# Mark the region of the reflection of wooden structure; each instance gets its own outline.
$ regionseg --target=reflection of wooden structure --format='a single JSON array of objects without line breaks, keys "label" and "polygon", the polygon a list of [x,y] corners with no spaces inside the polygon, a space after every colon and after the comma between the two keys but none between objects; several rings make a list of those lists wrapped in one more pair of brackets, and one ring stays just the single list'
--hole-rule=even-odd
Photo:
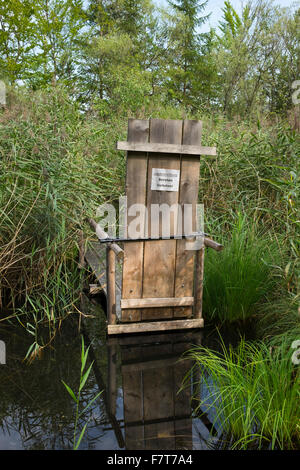
[{"label": "reflection of wooden structure", "polygon": [[[112,240],[107,238],[100,226],[90,219],[90,224],[95,230],[100,241],[107,243],[106,256],[106,283],[108,326],[108,334],[114,334],[203,327],[202,308],[202,291],[204,264],[204,246],[209,246],[219,251],[222,246],[198,233],[199,229],[196,224],[196,205],[198,201],[200,155],[216,155],[215,147],[203,147],[201,143],[202,123],[198,121],[153,119],[149,120],[140,120],[130,119],[128,129],[128,142],[118,142],[118,150],[127,150],[127,168],[126,185],[127,207],[127,228],[126,238],[118,240],[124,243],[124,251]],[[169,207],[177,205],[170,219],[170,236],[166,240],[162,229],[162,219],[152,217],[152,207],[163,204]],[[136,203],[145,206],[145,214],[140,219],[140,230],[141,236],[133,240],[128,228],[134,217],[129,210]],[[123,258],[119,324],[117,324],[116,255]],[[202,241],[201,249],[186,249],[187,239],[175,237],[182,233],[186,236],[192,235]],[[187,220],[187,204],[190,211],[190,229],[188,234],[180,221]],[[91,266],[95,259],[87,253],[86,259]]]},{"label": "reflection of wooden structure", "polygon": [[123,387],[125,433],[125,441],[126,449],[192,449],[191,387],[187,387],[179,392],[184,376],[188,374],[191,367],[191,361],[179,361],[183,352],[187,350],[191,343],[191,336],[187,334],[174,334],[152,335],[138,339],[132,337],[130,341],[121,342],[122,373]]}]

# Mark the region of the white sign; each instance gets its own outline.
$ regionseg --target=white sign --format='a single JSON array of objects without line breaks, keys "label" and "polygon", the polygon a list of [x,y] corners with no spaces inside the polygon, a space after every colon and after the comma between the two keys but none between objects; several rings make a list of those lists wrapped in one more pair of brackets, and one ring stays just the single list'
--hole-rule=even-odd
[{"label": "white sign", "polygon": [[179,184],[180,170],[152,168],[151,190],[162,191],[179,191]]}]

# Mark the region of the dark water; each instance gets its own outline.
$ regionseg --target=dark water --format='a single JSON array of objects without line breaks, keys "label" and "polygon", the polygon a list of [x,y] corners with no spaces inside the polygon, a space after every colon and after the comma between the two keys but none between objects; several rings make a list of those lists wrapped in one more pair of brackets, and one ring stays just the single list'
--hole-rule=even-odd
[{"label": "dark water", "polygon": [[[184,352],[198,345],[217,345],[216,339],[204,329],[185,332],[171,332],[163,334],[133,335],[106,338],[105,317],[100,306],[93,305],[87,302],[85,308],[87,314],[95,317],[84,318],[83,331],[86,345],[91,344],[88,360],[89,365],[93,360],[92,371],[82,393],[81,400],[84,405],[101,393],[84,414],[79,424],[79,430],[87,422],[87,428],[79,449],[101,449],[105,450],[132,449],[168,450],[175,449],[208,449],[217,441],[220,431],[212,426],[213,416],[205,415],[200,419],[195,416],[195,409],[198,404],[199,391],[197,385],[201,379],[197,370],[191,373],[192,363],[189,359],[181,360]],[[63,385],[62,380],[77,392],[80,374],[81,337],[78,331],[78,318],[74,317],[64,323],[54,342],[45,349],[41,358],[29,364],[23,360],[31,341],[21,328],[0,325],[0,339],[6,343],[6,365],[0,365],[0,449],[72,449],[75,418],[75,404]],[[181,387],[185,377],[185,387]],[[202,387],[201,394],[206,393]]]}]

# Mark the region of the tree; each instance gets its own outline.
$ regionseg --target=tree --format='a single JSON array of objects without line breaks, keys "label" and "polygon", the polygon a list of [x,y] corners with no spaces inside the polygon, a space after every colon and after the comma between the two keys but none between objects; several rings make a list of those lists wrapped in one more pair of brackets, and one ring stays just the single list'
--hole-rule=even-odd
[{"label": "tree", "polygon": [[6,78],[9,83],[13,84],[18,80],[24,79],[27,75],[34,56],[34,39],[36,31],[36,26],[33,19],[34,15],[34,1],[30,0],[11,0],[10,2],[0,1],[0,68],[1,78]]},{"label": "tree", "polygon": [[199,29],[205,22],[210,15],[200,16],[207,5],[207,1],[201,3],[197,0],[177,0],[168,2],[171,7],[171,12],[166,14],[166,19],[167,41],[166,48],[167,52],[166,56],[165,85],[167,89],[168,98],[186,107],[194,108],[203,104],[203,99],[207,90],[206,84],[214,79],[214,68],[209,56],[209,52],[212,38],[212,34],[200,34]]},{"label": "tree", "polygon": [[36,42],[36,54],[32,69],[31,80],[31,84],[36,88],[52,82],[54,85],[58,81],[62,81],[66,84],[71,85],[76,73],[78,49],[80,45],[81,33],[85,24],[86,17],[84,13],[82,0],[36,0],[35,3],[34,13],[37,29],[35,36]]},{"label": "tree", "polygon": [[274,86],[273,78],[277,73],[278,67],[283,50],[282,10],[271,3],[264,0],[249,0],[244,7],[240,16],[236,12],[228,0],[225,3],[223,20],[220,25],[221,33],[216,55],[216,62],[218,66],[218,73],[221,78],[222,88],[220,99],[223,111],[230,117],[234,114],[249,115],[253,109],[261,109],[268,106],[266,98],[266,91]]}]

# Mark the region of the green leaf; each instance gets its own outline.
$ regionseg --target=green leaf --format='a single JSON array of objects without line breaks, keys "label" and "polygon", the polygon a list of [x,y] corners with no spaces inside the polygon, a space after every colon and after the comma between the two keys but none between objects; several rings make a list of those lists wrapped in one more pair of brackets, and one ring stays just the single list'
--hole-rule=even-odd
[{"label": "green leaf", "polygon": [[101,395],[103,391],[100,391],[85,407],[80,413],[79,416],[83,415],[85,412],[97,398]]},{"label": "green leaf", "polygon": [[87,426],[87,423],[86,423],[83,428],[80,435],[74,448],[74,450],[77,450],[80,444],[85,431]]},{"label": "green leaf", "polygon": [[92,362],[91,364],[83,376],[80,381],[79,392],[81,391],[84,386],[89,375],[93,364]]},{"label": "green leaf", "polygon": [[76,403],[77,404],[78,404],[78,400],[75,395],[71,388],[62,380],[62,382],[64,385],[66,389]]}]

